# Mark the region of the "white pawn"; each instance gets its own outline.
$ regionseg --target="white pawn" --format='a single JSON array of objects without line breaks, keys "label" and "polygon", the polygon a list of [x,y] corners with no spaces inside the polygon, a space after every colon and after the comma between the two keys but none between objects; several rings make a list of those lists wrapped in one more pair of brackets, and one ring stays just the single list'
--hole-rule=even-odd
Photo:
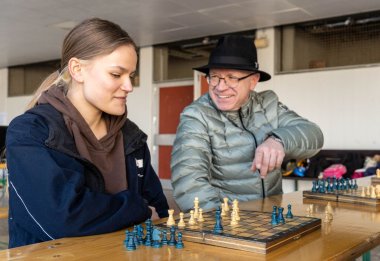
[{"label": "white pawn", "polygon": [[365,187],[362,187],[361,197],[366,197]]},{"label": "white pawn", "polygon": [[240,219],[239,213],[238,200],[235,199],[233,202],[233,212],[235,212],[235,217],[238,222]]},{"label": "white pawn", "polygon": [[233,226],[238,224],[238,221],[236,219],[236,215],[235,211],[232,211],[231,214],[231,220],[230,225]]},{"label": "white pawn", "polygon": [[373,186],[371,186],[371,196],[369,197],[376,199],[377,198],[376,191],[375,187]]},{"label": "white pawn", "polygon": [[230,209],[229,208],[228,202],[228,198],[226,196],[224,199],[223,197],[224,203],[224,209],[227,213]]},{"label": "white pawn", "polygon": [[197,219],[198,217],[199,204],[199,200],[198,197],[195,197],[194,202],[194,218]]},{"label": "white pawn", "polygon": [[190,218],[188,222],[189,225],[195,225],[196,223],[194,216],[194,212],[192,209],[190,212]]},{"label": "white pawn", "polygon": [[180,219],[177,225],[179,229],[180,228],[184,228],[186,226],[184,220],[184,213],[182,212],[180,212],[179,217],[180,215]]},{"label": "white pawn", "polygon": [[203,212],[202,208],[199,209],[198,222],[203,222],[204,220],[203,216]]},{"label": "white pawn", "polygon": [[366,190],[366,196],[369,197],[370,197],[371,193],[370,192],[370,186],[368,186]]},{"label": "white pawn", "polygon": [[221,203],[221,216],[226,216],[226,211],[225,210],[224,203]]},{"label": "white pawn", "polygon": [[175,225],[174,216],[173,218],[174,213],[174,209],[170,209],[168,210],[169,216],[167,222],[167,226],[171,226]]}]

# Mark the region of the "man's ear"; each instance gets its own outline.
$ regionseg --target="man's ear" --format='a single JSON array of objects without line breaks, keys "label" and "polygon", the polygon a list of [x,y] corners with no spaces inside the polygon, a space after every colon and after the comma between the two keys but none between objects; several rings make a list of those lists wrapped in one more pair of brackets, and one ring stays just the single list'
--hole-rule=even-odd
[{"label": "man's ear", "polygon": [[83,82],[83,65],[80,61],[80,60],[74,57],[70,59],[68,63],[68,69],[73,80],[74,80],[81,83]]},{"label": "man's ear", "polygon": [[255,73],[257,74],[252,75],[251,80],[250,90],[253,91],[255,88],[260,78],[260,74],[259,73]]}]

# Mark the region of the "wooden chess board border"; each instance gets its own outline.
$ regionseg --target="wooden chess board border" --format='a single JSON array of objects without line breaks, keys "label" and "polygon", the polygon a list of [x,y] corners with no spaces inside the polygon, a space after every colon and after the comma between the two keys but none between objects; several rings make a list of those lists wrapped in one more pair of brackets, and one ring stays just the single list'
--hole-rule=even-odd
[{"label": "wooden chess board border", "polygon": [[[323,193],[313,192],[309,190],[305,190],[304,192],[303,190],[303,197],[305,198],[323,200],[328,201],[332,201],[348,203],[364,205],[376,207],[380,206],[380,200],[379,198],[361,197],[360,194],[353,194],[351,195],[346,192],[327,192]],[[358,191],[361,191],[362,187],[361,187],[357,190],[354,191],[357,193],[361,193]]]},{"label": "wooden chess board border", "polygon": [[380,178],[378,177],[372,177],[371,180],[371,184],[377,186],[375,185],[380,185]]},{"label": "wooden chess board border", "polygon": [[[271,240],[264,238],[260,239],[253,236],[249,239],[241,237],[237,235],[232,235],[227,232],[220,234],[215,234],[211,231],[207,230],[202,231],[201,228],[197,230],[186,228],[177,228],[181,233],[182,231],[183,240],[193,242],[211,245],[228,248],[266,254],[292,241],[296,240],[305,235],[321,228],[321,219],[313,217],[294,216],[294,218],[301,218],[309,220],[303,222],[296,226],[288,228],[281,233],[281,235]],[[260,214],[267,214],[270,218],[271,213],[264,212],[240,210],[240,212],[250,212]],[[168,228],[165,221],[154,225],[163,228]],[[214,215],[215,211],[207,211]],[[177,218],[175,222],[179,222]]]}]

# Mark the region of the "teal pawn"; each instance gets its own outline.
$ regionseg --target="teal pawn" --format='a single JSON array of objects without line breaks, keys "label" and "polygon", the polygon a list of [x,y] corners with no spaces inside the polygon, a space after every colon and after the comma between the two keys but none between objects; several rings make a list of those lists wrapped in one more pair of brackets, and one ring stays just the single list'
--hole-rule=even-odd
[{"label": "teal pawn", "polygon": [[182,239],[182,233],[180,232],[178,232],[177,237],[177,242],[175,246],[177,249],[183,249],[184,247],[184,245]]},{"label": "teal pawn", "polygon": [[293,215],[291,211],[291,204],[288,204],[288,210],[286,216],[286,218],[291,219],[293,218]]}]

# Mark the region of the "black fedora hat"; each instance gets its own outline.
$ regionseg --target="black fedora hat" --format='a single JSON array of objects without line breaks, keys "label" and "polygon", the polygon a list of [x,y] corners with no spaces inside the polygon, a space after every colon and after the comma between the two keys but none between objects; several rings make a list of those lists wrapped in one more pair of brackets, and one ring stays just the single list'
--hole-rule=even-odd
[{"label": "black fedora hat", "polygon": [[194,68],[193,69],[201,72],[207,74],[209,73],[209,69],[214,68],[219,69],[223,68],[228,69],[244,70],[249,71],[256,72],[260,74],[260,82],[269,80],[272,77],[267,73],[259,70],[259,65],[257,61],[257,52],[256,47],[253,40],[244,36],[236,35],[231,35],[227,36],[224,36],[219,39],[217,45],[212,51],[210,55],[208,64],[200,67]]}]

